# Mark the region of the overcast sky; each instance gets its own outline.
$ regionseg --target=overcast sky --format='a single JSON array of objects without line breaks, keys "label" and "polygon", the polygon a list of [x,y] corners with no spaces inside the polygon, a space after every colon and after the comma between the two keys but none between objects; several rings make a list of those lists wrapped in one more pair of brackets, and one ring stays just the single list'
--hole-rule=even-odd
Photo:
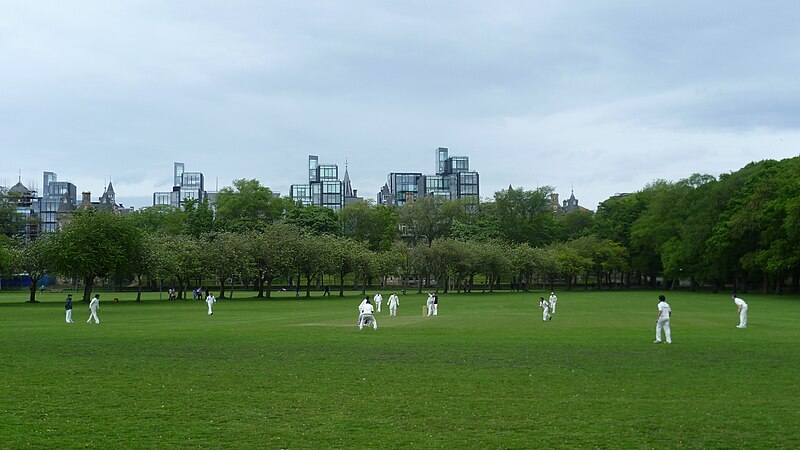
[{"label": "overcast sky", "polygon": [[434,172],[435,148],[448,147],[452,155],[469,155],[471,168],[480,172],[482,198],[508,187],[552,186],[566,199],[572,186],[580,204],[591,209],[614,193],[637,191],[655,179],[679,180],[697,172],[716,175],[740,169],[752,160],[792,158],[800,153],[800,1],[616,1],[369,1],[125,0],[79,1],[0,0],[0,184],[15,184],[20,170],[23,183],[41,187],[42,171],[53,171],[96,199],[111,179],[120,203],[137,207],[151,205],[153,191],[171,190],[172,162],[185,162],[187,171],[203,171],[208,190],[229,185],[237,178],[254,178],[285,195],[291,183],[306,180],[307,154],[318,154],[322,163],[348,164],[353,185],[363,197],[374,198],[390,171]]}]

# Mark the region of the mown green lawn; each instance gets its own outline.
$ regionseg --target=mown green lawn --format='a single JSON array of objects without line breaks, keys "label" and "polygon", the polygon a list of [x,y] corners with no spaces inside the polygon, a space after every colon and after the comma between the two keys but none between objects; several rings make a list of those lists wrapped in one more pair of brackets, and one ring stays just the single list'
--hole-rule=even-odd
[{"label": "mown green lawn", "polygon": [[254,448],[681,448],[800,448],[800,297],[743,295],[750,305],[749,328],[738,330],[736,308],[727,294],[666,293],[673,310],[673,345],[653,345],[657,292],[561,292],[555,320],[543,324],[537,298],[546,293],[442,295],[439,318],[421,317],[425,295],[402,295],[398,318],[389,318],[386,309],[378,315],[379,331],[356,329],[358,294],[329,299],[296,300],[292,297],[257,301],[238,291],[236,300],[220,300],[210,318],[202,301],[158,301],[156,292],[141,303],[107,301],[118,294],[102,293],[101,325],[86,325],[87,307],[77,301],[73,325],[64,324],[63,294],[44,294],[39,305],[24,304],[27,294],[0,292],[0,448]]}]

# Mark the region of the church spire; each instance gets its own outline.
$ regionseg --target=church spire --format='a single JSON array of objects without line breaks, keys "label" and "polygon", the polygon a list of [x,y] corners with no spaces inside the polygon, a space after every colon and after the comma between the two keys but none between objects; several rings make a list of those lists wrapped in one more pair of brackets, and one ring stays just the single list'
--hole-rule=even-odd
[{"label": "church spire", "polygon": [[352,188],[348,170],[348,163],[346,158],[345,169],[345,171],[343,183],[344,185],[344,197],[354,197],[353,189]]}]

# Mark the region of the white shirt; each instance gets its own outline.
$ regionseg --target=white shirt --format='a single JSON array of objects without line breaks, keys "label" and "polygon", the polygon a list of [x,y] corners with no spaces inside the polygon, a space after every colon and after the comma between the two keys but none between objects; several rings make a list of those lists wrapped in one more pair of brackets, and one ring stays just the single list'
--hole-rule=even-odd
[{"label": "white shirt", "polygon": [[388,305],[392,306],[392,305],[396,306],[399,305],[399,297],[394,294],[393,294],[389,297],[388,301]]},{"label": "white shirt", "polygon": [[216,302],[216,300],[214,296],[212,295],[208,295],[206,299],[206,302],[210,305]]},{"label": "white shirt", "polygon": [[734,303],[740,308],[747,308],[748,306],[746,302],[740,298],[736,297],[734,297]]},{"label": "white shirt", "polygon": [[368,303],[367,299],[365,299],[359,304],[358,309],[360,314],[363,314],[364,310],[364,306],[368,304]]},{"label": "white shirt", "polygon": [[429,296],[427,300],[427,304],[429,305],[433,304],[434,299],[432,294],[429,294]]},{"label": "white shirt", "polygon": [[549,298],[550,302],[553,303],[557,301],[557,296],[555,294],[551,294]]},{"label": "white shirt", "polygon": [[91,299],[89,306],[90,309],[96,311],[98,308],[99,310],[99,299],[95,297]]},{"label": "white shirt", "polygon": [[379,293],[375,295],[374,298],[375,303],[381,303],[383,299],[381,295]]},{"label": "white shirt", "polygon": [[372,315],[374,310],[372,304],[368,303],[365,303],[362,309],[362,314],[365,315]]},{"label": "white shirt", "polygon": [[658,309],[661,313],[660,317],[659,315],[659,320],[670,319],[671,309],[670,305],[667,302],[663,301],[658,303]]},{"label": "white shirt", "polygon": [[546,300],[541,300],[540,303],[540,307],[545,310],[548,310],[550,305],[549,304]]}]

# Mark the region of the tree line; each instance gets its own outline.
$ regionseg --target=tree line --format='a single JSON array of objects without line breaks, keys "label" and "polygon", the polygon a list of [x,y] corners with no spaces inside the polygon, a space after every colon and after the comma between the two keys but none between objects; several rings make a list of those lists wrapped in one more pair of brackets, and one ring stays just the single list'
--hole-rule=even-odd
[{"label": "tree line", "polygon": [[258,289],[258,297],[269,296],[275,283],[302,288],[306,296],[320,285],[335,286],[343,296],[344,287],[362,288],[391,281],[401,289],[433,287],[447,291],[495,290],[501,286],[525,290],[537,285],[551,289],[556,283],[570,289],[579,284],[584,288],[674,287],[683,281],[693,290],[706,285],[716,290],[726,287],[742,291],[759,287],[765,292],[798,291],[800,273],[800,157],[778,161],[768,160],[751,163],[738,171],[718,176],[695,174],[678,181],[655,180],[636,193],[614,196],[602,202],[595,214],[589,211],[559,212],[551,200],[552,188],[526,189],[509,187],[476,206],[429,196],[397,208],[359,201],[337,212],[323,207],[303,207],[281,198],[255,180],[235,180],[234,185],[220,191],[215,206],[204,202],[189,202],[181,209],[157,205],[123,216],[92,210],[76,212],[64,229],[31,242],[18,239],[10,209],[12,198],[0,196],[0,219],[4,234],[0,241],[0,269],[4,274],[24,272],[32,278],[31,301],[35,300],[35,284],[47,273],[82,281],[85,301],[97,280],[109,280],[120,286],[138,286],[139,290],[174,286],[181,296],[197,285],[215,285],[223,298],[234,282]]}]

